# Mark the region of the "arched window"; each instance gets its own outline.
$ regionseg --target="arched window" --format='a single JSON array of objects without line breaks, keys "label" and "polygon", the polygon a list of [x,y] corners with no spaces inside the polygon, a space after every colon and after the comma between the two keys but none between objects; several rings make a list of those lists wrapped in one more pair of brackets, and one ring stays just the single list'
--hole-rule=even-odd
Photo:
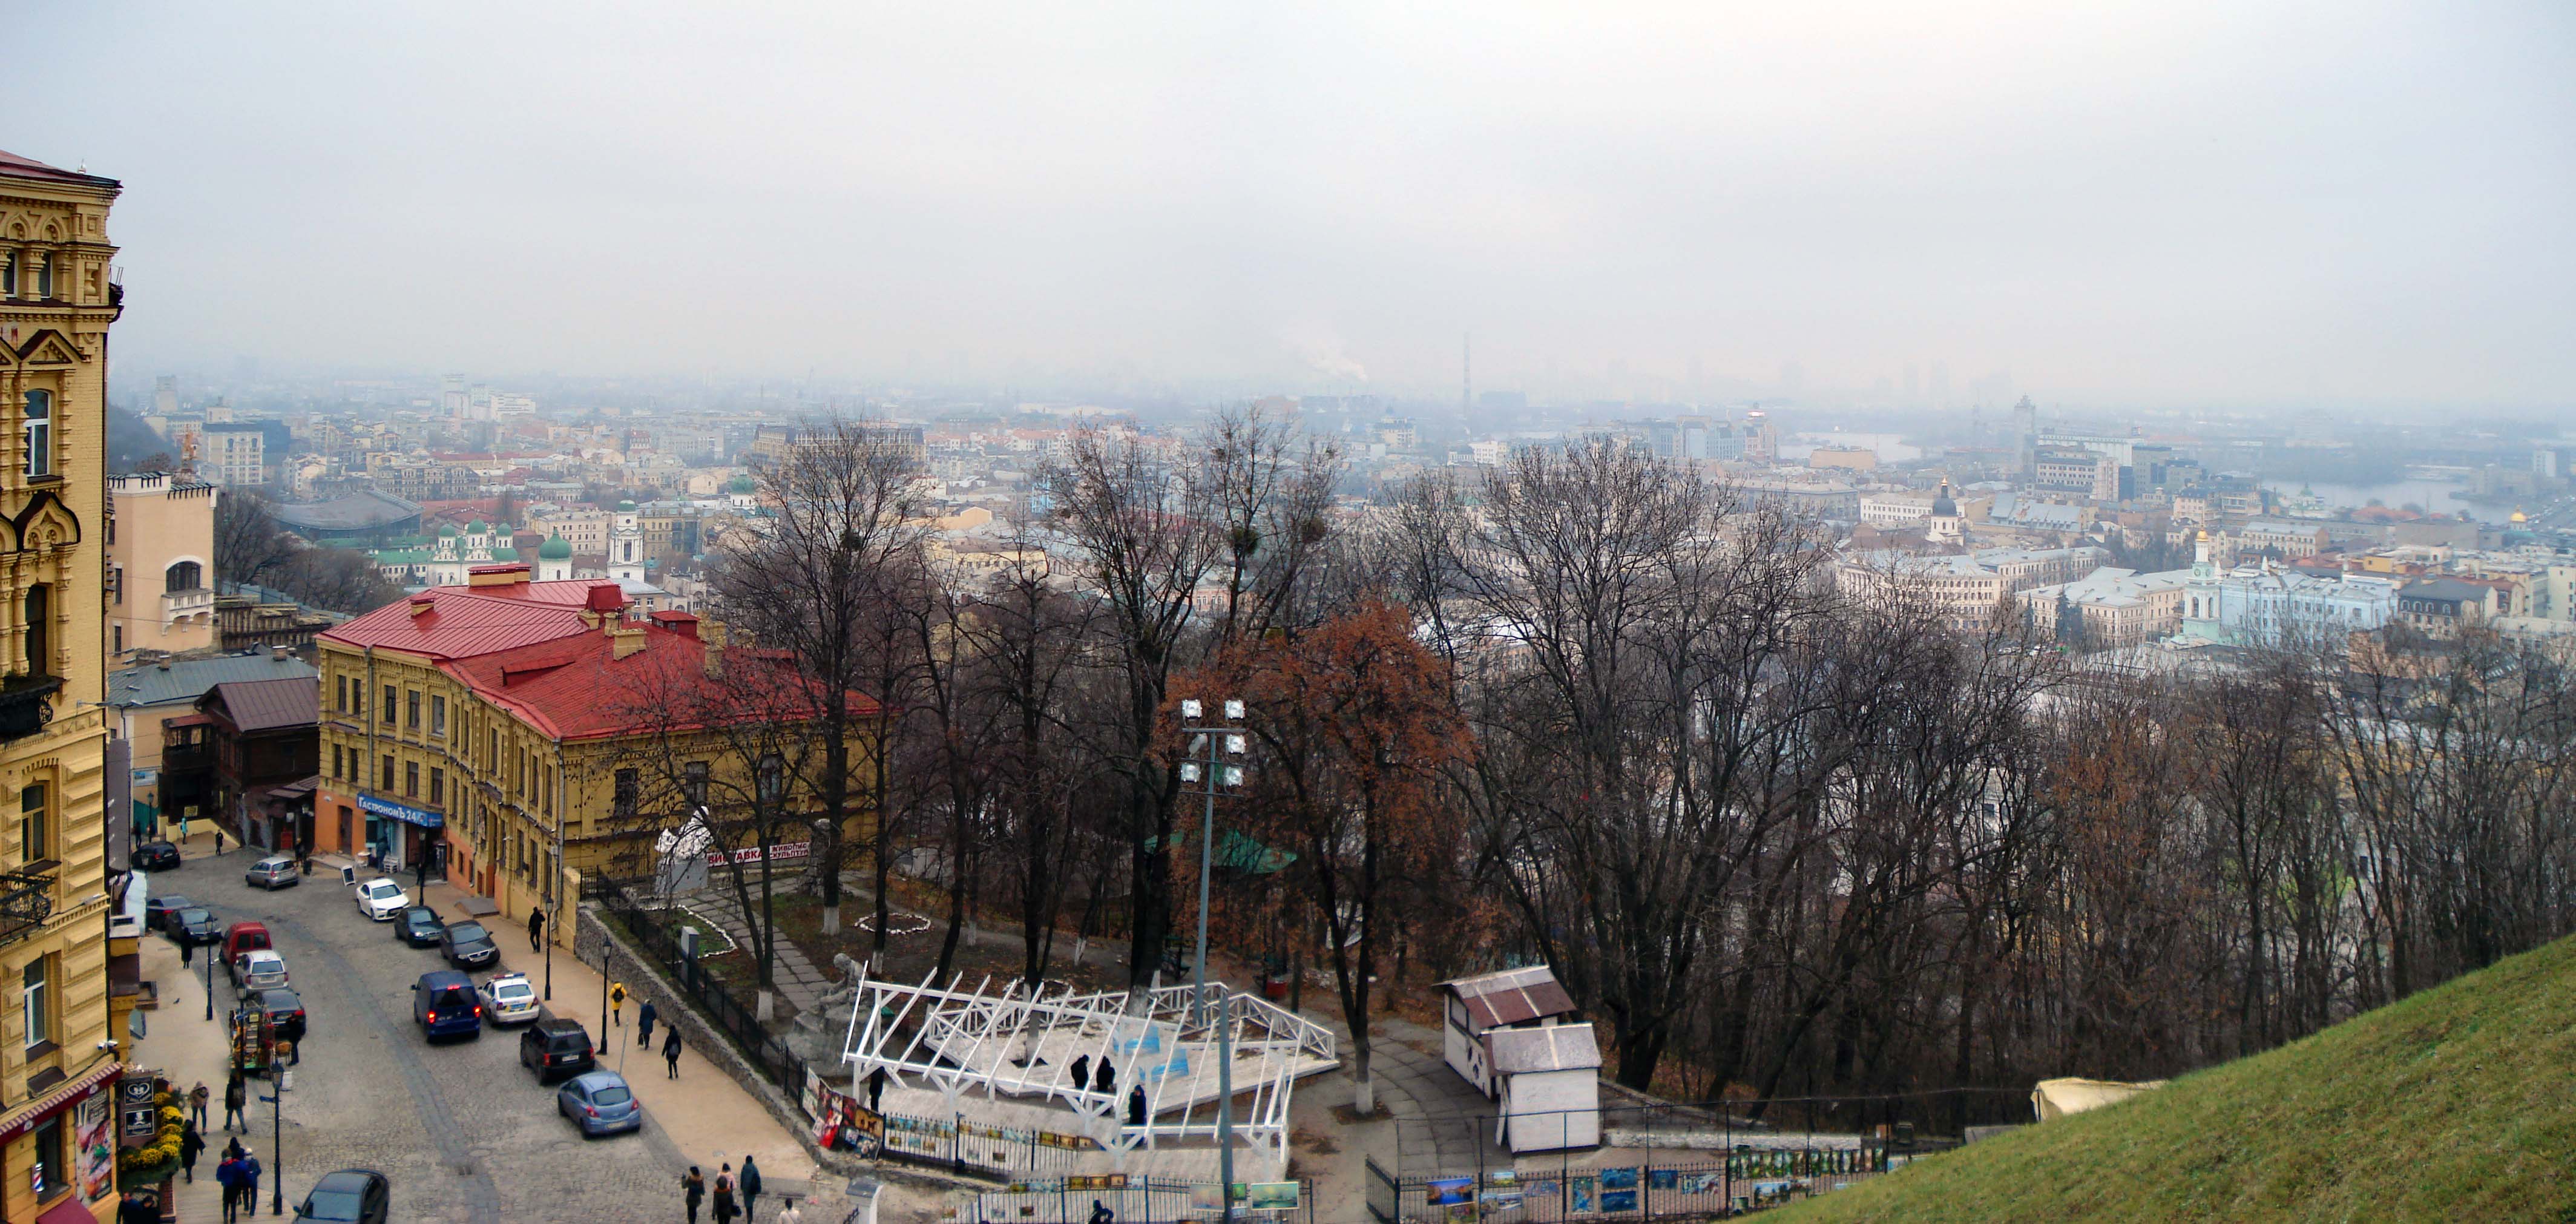
[{"label": "arched window", "polygon": [[21,257],[14,250],[0,255],[0,298],[14,298],[17,293],[18,270]]},{"label": "arched window", "polygon": [[54,278],[56,267],[56,256],[50,252],[41,257],[37,273],[37,299],[50,299],[53,295]]},{"label": "arched window", "polygon": [[197,590],[201,585],[201,567],[197,561],[180,561],[168,567],[165,573],[165,591],[174,593]]},{"label": "arched window", "polygon": [[52,615],[49,585],[39,584],[27,588],[24,601],[25,623],[25,657],[27,673],[31,676],[49,676],[52,663],[50,640]]},{"label": "arched window", "polygon": [[25,474],[32,477],[51,475],[52,451],[50,423],[50,392],[38,389],[26,391],[24,401],[23,430],[26,447]]}]

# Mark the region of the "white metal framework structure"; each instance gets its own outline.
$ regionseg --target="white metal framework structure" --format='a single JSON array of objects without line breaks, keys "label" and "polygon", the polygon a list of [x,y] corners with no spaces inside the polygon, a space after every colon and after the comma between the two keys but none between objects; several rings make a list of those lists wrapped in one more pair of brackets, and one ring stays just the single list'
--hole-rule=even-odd
[{"label": "white metal framework structure", "polygon": [[[1252,1099],[1232,1125],[1278,1173],[1285,1168],[1291,1089],[1296,1078],[1337,1067],[1336,1039],[1329,1030],[1249,994],[1235,994],[1229,1007],[1206,1009],[1206,1021],[1193,1023],[1191,986],[1155,987],[1140,997],[1141,1009],[1130,1012],[1127,992],[1032,994],[1012,983],[995,992],[990,977],[970,990],[956,988],[963,975],[945,989],[860,977],[843,1049],[857,1099],[867,1099],[869,1078],[882,1070],[892,1083],[934,1089],[953,1114],[964,1096],[980,1087],[988,1102],[1002,1096],[1067,1107],[1077,1116],[1067,1128],[1096,1140],[1124,1166],[1125,1153],[1169,1139],[1216,1137],[1214,1110],[1194,1118],[1194,1108],[1220,1099],[1217,1016],[1230,1018],[1231,1089]],[[1142,1122],[1130,1121],[1136,1089],[1143,1089]],[[1099,1067],[1111,1069],[1103,1091]]]}]

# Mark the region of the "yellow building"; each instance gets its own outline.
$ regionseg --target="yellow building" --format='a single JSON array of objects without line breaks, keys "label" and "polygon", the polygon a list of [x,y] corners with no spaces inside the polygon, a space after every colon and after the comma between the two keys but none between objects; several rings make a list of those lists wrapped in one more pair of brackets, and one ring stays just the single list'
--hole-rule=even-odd
[{"label": "yellow building", "polygon": [[0,786],[17,796],[18,820],[0,823],[0,1077],[0,1219],[33,1222],[76,1201],[98,1218],[113,1218],[118,1208],[113,1158],[93,1158],[94,1142],[114,1146],[112,1096],[123,1035],[111,1027],[104,801],[105,523],[103,464],[105,359],[109,327],[121,311],[104,221],[120,189],[117,182],[0,153],[0,455],[0,663]]},{"label": "yellow building", "polygon": [[[731,667],[779,669],[775,693],[797,683],[774,657],[725,648],[720,628],[681,611],[637,617],[616,583],[600,580],[532,581],[525,563],[477,568],[465,585],[436,587],[333,628],[317,638],[321,670],[321,786],[315,795],[315,847],[376,858],[389,870],[409,870],[424,860],[458,886],[492,900],[502,918],[523,921],[532,910],[556,911],[569,878],[649,875],[652,838],[682,806],[669,792],[670,773],[647,758],[682,746],[662,719]],[[701,761],[677,762],[720,790],[750,766],[712,744]],[[855,817],[844,836],[864,845],[866,821]]]},{"label": "yellow building", "polygon": [[107,526],[109,650],[115,664],[130,662],[138,651],[177,653],[209,649],[216,645],[212,560],[214,512],[219,491],[215,486],[161,472],[107,476],[109,515]]}]

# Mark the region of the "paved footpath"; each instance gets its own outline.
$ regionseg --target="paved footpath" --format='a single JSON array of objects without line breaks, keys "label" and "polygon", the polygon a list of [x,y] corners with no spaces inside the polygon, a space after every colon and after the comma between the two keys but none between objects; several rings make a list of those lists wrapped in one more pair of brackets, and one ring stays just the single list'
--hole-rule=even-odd
[{"label": "paved footpath", "polygon": [[[814,1169],[798,1142],[740,1087],[691,1051],[683,1054],[677,1081],[667,1079],[659,1051],[635,1047],[636,998],[602,1043],[602,1062],[612,1070],[622,1061],[648,1117],[642,1133],[587,1141],[556,1113],[553,1096],[517,1063],[517,1033],[487,1029],[480,1039],[430,1047],[413,1024],[410,986],[420,973],[444,966],[433,949],[412,949],[360,914],[333,867],[317,857],[314,876],[300,886],[265,894],[241,881],[248,854],[210,857],[211,839],[200,835],[180,870],[154,876],[152,889],[211,906],[222,923],[257,917],[272,926],[313,1028],[278,1119],[276,1107],[253,1099],[250,1134],[241,1136],[275,1177],[282,1140],[288,1211],[321,1172],[343,1167],[374,1167],[392,1178],[395,1220],[476,1224],[530,1221],[671,1221],[681,1217],[677,1187],[681,1171],[696,1163],[712,1178],[719,1164],[755,1154],[771,1187],[759,1218],[775,1213],[775,1192],[816,1190],[807,1219],[838,1220],[835,1183],[812,1184]],[[160,983],[161,999],[131,1057],[187,1087],[203,1079],[216,1097],[208,1121],[220,1124],[225,1040],[221,1019],[234,997],[219,965],[213,973],[214,1021],[207,1021],[204,963],[182,970],[177,946],[155,933],[143,939],[145,975]],[[600,978],[558,947],[552,962],[553,1012],[600,1033]],[[181,1185],[179,1219],[192,1222],[221,1218],[211,1172],[227,1135],[210,1131],[194,1185]],[[525,971],[543,989],[546,960],[530,952],[525,932],[495,929],[505,968]],[[455,890],[432,881],[428,902],[450,921],[463,917]]]}]

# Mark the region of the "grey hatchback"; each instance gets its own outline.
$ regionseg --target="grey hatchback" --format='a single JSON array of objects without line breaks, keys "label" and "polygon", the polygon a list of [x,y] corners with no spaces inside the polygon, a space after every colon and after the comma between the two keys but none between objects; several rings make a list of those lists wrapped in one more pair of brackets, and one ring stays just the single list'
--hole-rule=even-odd
[{"label": "grey hatchback", "polygon": [[558,1112],[576,1122],[586,1138],[641,1129],[643,1113],[630,1088],[620,1075],[611,1071],[593,1071],[568,1080],[558,1091]]},{"label": "grey hatchback", "polygon": [[300,884],[300,877],[294,859],[284,856],[271,856],[255,862],[245,873],[246,884],[268,890]]}]

